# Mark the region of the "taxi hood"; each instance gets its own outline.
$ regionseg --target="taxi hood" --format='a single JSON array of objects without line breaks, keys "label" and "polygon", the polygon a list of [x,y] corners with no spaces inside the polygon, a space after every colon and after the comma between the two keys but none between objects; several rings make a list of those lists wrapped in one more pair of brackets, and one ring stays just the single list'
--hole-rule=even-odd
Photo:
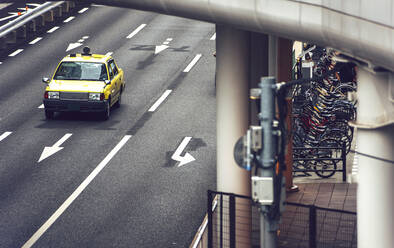
[{"label": "taxi hood", "polygon": [[103,90],[106,85],[104,81],[91,81],[69,80],[52,80],[48,85],[48,90],[55,91],[63,91],[84,92],[103,92]]}]

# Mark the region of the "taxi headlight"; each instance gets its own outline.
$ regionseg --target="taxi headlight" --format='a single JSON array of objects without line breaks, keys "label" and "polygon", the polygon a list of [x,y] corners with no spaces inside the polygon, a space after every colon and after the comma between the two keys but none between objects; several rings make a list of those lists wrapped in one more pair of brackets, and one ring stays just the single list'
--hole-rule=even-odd
[{"label": "taxi headlight", "polygon": [[99,101],[103,99],[101,99],[101,94],[103,93],[89,93],[89,100],[95,101]]},{"label": "taxi headlight", "polygon": [[51,91],[49,91],[48,94],[48,99],[59,99],[59,92]]}]

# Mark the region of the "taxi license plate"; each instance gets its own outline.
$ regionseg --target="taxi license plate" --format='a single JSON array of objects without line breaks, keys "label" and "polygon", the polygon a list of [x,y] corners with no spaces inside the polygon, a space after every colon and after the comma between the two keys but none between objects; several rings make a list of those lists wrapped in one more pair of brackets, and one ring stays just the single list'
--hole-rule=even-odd
[{"label": "taxi license plate", "polygon": [[69,104],[68,107],[69,110],[72,111],[79,111],[80,109],[80,105],[78,104]]}]

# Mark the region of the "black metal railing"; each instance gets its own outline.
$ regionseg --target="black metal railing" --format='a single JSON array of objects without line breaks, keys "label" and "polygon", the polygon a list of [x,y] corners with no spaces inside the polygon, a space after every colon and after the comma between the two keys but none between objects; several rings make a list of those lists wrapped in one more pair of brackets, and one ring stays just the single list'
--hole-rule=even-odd
[{"label": "black metal railing", "polygon": [[[280,229],[278,233],[278,248],[332,248],[337,247],[350,248],[357,247],[357,217],[355,212],[325,208],[312,205],[307,205],[296,203],[286,202],[286,209],[282,215],[281,220]],[[259,247],[260,241],[259,210],[253,203],[250,197],[228,193],[208,191],[208,248],[237,247]]]},{"label": "black metal railing", "polygon": [[[324,175],[332,176],[336,172],[342,172],[342,178],[343,182],[346,182],[347,173],[346,156],[346,145],[344,142],[341,147],[293,147],[294,156],[293,157],[293,174],[296,176],[297,173],[304,173],[315,172],[320,176],[325,177]],[[341,161],[342,163],[341,168],[337,168]],[[335,151],[338,151],[336,156]],[[331,166],[335,169],[330,169]]]}]

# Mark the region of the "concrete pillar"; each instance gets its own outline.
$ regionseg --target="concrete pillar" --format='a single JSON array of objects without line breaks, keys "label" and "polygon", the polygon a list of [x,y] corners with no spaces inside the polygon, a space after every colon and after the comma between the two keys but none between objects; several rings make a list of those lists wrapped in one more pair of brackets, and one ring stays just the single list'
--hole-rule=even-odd
[{"label": "concrete pillar", "polygon": [[[288,82],[292,80],[292,60],[293,41],[288,39],[282,38],[278,38],[277,41],[277,82]],[[288,113],[286,119],[288,130],[286,139],[287,143],[286,148],[286,159],[285,157],[286,170],[284,173],[286,180],[286,191],[291,192],[298,191],[298,187],[293,184],[292,168],[293,162],[293,157],[292,134],[292,102],[290,89],[287,96],[286,95],[287,109]]]},{"label": "concrete pillar", "polygon": [[[250,60],[251,58],[250,67],[250,77],[249,88],[258,88],[262,77],[268,76],[268,35],[260,33],[256,33],[252,32],[251,35],[251,49]],[[260,125],[260,121],[258,117],[260,107],[260,103],[259,99],[254,101],[250,101],[250,125]]]},{"label": "concrete pillar", "polygon": [[235,162],[233,156],[234,145],[238,139],[245,134],[249,126],[249,110],[248,112],[249,92],[248,86],[249,80],[249,69],[250,33],[225,26],[217,25],[216,52],[216,64],[217,104],[217,190],[224,191],[245,195],[250,195],[250,174],[245,170],[240,168]]},{"label": "concrete pillar", "polygon": [[51,10],[46,12],[42,15],[45,22],[53,22],[54,20],[54,12],[55,11]]},{"label": "concrete pillar", "polygon": [[[360,66],[357,74],[358,80],[358,88],[357,92],[359,105],[356,125],[358,129],[357,138],[358,152],[370,155],[379,158],[385,159],[385,161],[359,154],[359,165],[358,184],[357,203],[358,247],[363,248],[375,247],[386,248],[392,248],[394,243],[394,164],[386,160],[394,161],[394,126],[393,122],[394,112],[393,102],[390,98],[389,86],[392,73],[373,73]],[[393,87],[394,82],[391,82],[391,87]]]},{"label": "concrete pillar", "polygon": [[[249,126],[249,87],[248,87],[250,71],[250,32],[242,31],[226,26],[216,25],[216,32],[217,36],[216,41],[216,77],[217,121],[217,190],[227,192],[250,196],[251,187],[250,182],[250,173],[238,166],[234,160],[233,155],[234,146],[237,140],[246,133]],[[251,222],[241,226],[237,224],[236,235],[236,247],[251,247]],[[237,206],[236,212],[242,213],[242,221],[246,221],[251,219],[251,207],[247,205]]]}]

